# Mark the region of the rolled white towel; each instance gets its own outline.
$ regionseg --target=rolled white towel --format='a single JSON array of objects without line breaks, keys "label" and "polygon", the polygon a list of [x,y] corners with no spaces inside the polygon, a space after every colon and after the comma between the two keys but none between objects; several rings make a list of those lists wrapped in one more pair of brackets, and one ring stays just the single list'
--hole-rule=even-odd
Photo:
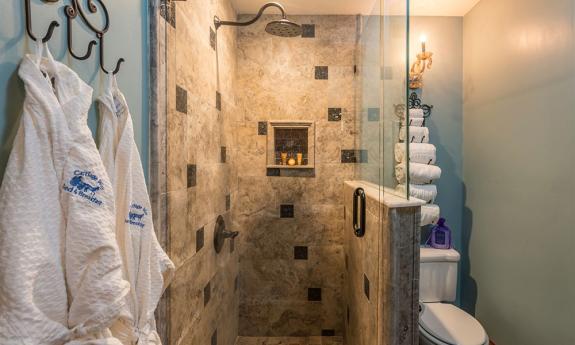
[{"label": "rolled white towel", "polygon": [[[411,163],[434,164],[436,161],[436,149],[433,144],[423,143],[409,143],[409,160]],[[406,143],[398,143],[395,147],[395,156],[396,162],[401,163],[406,162],[406,158],[405,151]]]},{"label": "rolled white towel", "polygon": [[[426,184],[430,183],[431,181],[439,179],[441,176],[441,170],[438,166],[416,163],[409,163],[409,167],[410,183],[419,185]],[[396,178],[399,183],[406,183],[406,166],[404,162],[400,164],[396,165],[395,172]]]},{"label": "rolled white towel", "polygon": [[[399,135],[399,139],[403,141],[408,141],[411,143],[429,143],[429,130],[427,127],[423,127],[409,126],[409,134],[407,134],[407,131],[404,126],[400,131]],[[406,140],[406,135],[408,135],[408,140]]]},{"label": "rolled white towel", "polygon": [[440,217],[440,208],[438,205],[432,204],[428,204],[430,205],[425,205],[421,206],[421,215],[420,226],[424,226],[437,223]]},{"label": "rolled white towel", "polygon": [[409,109],[409,115],[410,119],[421,118],[425,117],[424,116],[424,114],[423,109],[417,108],[413,108],[415,109]]},{"label": "rolled white towel", "polygon": [[[437,189],[436,185],[430,184],[426,185],[422,185],[410,184],[409,188],[409,192],[410,196],[424,201],[429,203],[433,203],[437,195]],[[406,194],[406,184],[399,184],[396,188],[401,194]]]},{"label": "rolled white towel", "polygon": [[[408,125],[411,126],[420,127],[424,125],[425,118],[410,118],[409,121]],[[401,124],[403,126],[407,125],[407,122],[404,117],[404,119],[402,119]]]}]

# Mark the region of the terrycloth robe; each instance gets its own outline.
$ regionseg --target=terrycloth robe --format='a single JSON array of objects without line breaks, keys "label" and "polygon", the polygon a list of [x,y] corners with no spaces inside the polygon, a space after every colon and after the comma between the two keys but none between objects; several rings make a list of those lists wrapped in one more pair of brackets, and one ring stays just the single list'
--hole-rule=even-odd
[{"label": "terrycloth robe", "polygon": [[[86,122],[92,91],[73,71],[63,64],[55,62],[45,46],[39,45],[38,54],[25,56],[18,73],[26,86],[26,95],[20,127],[15,140],[0,193],[0,344],[51,345],[117,345],[119,341],[111,336],[108,327],[117,319],[130,286],[122,277],[121,260],[114,234],[114,201],[111,186]],[[42,59],[42,47],[46,50],[47,58]]]},{"label": "terrycloth robe", "polygon": [[141,345],[161,344],[155,325],[154,312],[162,294],[174,273],[174,266],[159,244],[153,226],[150,201],[138,150],[134,138],[132,118],[125,98],[119,89],[114,76],[110,76],[107,88],[100,100],[100,152],[105,166],[114,188],[116,204],[116,235],[124,264],[124,278],[130,282],[131,288],[128,298],[127,308],[123,311],[121,320],[112,327],[112,334],[126,345],[136,344]]}]

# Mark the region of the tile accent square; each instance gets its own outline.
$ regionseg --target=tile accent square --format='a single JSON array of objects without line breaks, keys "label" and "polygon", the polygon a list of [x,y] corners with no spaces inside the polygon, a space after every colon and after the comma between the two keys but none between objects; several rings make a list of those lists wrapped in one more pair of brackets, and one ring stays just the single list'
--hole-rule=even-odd
[{"label": "tile accent square", "polygon": [[229,211],[231,208],[231,196],[232,195],[228,194],[226,196],[226,211]]},{"label": "tile accent square", "polygon": [[364,273],[364,293],[368,300],[370,299],[370,282],[366,275]]},{"label": "tile accent square", "polygon": [[172,2],[167,0],[161,0],[160,7],[160,14],[174,29],[176,26],[176,8],[175,3]]},{"label": "tile accent square", "polygon": [[380,121],[380,109],[378,108],[368,108],[368,121],[373,122],[375,122]]},{"label": "tile accent square", "polygon": [[350,321],[350,309],[349,304],[346,309],[346,318],[348,325]]},{"label": "tile accent square", "polygon": [[210,26],[210,45],[213,50],[216,50],[216,32]]},{"label": "tile accent square", "polygon": [[280,218],[294,218],[294,205],[288,204],[284,204],[280,205]]},{"label": "tile accent square", "polygon": [[308,260],[308,247],[306,246],[295,246],[294,249],[294,259],[297,260]]},{"label": "tile accent square", "polygon": [[187,186],[188,188],[195,187],[197,184],[197,166],[194,164],[189,164],[187,167]]},{"label": "tile accent square", "polygon": [[305,38],[314,38],[315,36],[315,24],[302,24],[302,37]]},{"label": "tile accent square", "polygon": [[259,123],[258,121],[258,135],[267,135],[268,123],[264,121],[260,121]]},{"label": "tile accent square", "polygon": [[203,291],[204,299],[204,306],[206,306],[209,302],[211,298],[211,282],[207,282],[209,283],[204,287]]},{"label": "tile accent square", "polygon": [[279,168],[267,168],[267,176],[272,177],[279,177],[281,174],[281,172]]},{"label": "tile accent square", "polygon": [[356,150],[341,150],[341,163],[357,163],[356,158]]},{"label": "tile accent square", "polygon": [[363,150],[359,150],[358,154],[359,158],[359,163],[368,163],[368,152],[369,151],[361,149]]},{"label": "tile accent square", "polygon": [[220,111],[222,110],[222,104],[221,93],[218,91],[216,91],[216,109]]},{"label": "tile accent square", "polygon": [[341,163],[368,163],[368,151],[366,150],[341,150]]},{"label": "tile accent square", "polygon": [[222,146],[221,149],[221,163],[226,163],[227,159],[227,148],[224,146]]},{"label": "tile accent square", "polygon": [[322,289],[320,288],[308,288],[308,301],[322,301]]},{"label": "tile accent square", "polygon": [[327,80],[329,76],[329,73],[328,66],[316,66],[315,69],[315,79],[318,80]]},{"label": "tile accent square", "polygon": [[217,345],[217,328],[213,333],[211,337],[211,345]]},{"label": "tile accent square", "polygon": [[183,113],[187,113],[187,95],[188,97],[187,90],[177,85],[176,86],[176,110],[179,112]]},{"label": "tile accent square", "polygon": [[199,252],[204,246],[204,227],[203,227],[196,231],[196,252]]},{"label": "tile accent square", "polygon": [[328,121],[341,121],[342,117],[342,108],[328,108]]},{"label": "tile accent square", "polygon": [[322,329],[322,336],[328,337],[332,337],[335,336],[335,330],[331,329]]}]

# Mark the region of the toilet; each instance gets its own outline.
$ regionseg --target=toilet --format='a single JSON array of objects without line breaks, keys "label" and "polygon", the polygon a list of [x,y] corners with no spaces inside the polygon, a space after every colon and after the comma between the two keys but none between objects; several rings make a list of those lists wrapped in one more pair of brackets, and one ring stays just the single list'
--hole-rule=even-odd
[{"label": "toilet", "polygon": [[420,252],[420,304],[419,323],[420,345],[489,345],[489,339],[482,325],[472,316],[452,304],[456,298],[457,276],[458,263],[460,259],[459,253],[453,249],[446,250],[421,247]]}]

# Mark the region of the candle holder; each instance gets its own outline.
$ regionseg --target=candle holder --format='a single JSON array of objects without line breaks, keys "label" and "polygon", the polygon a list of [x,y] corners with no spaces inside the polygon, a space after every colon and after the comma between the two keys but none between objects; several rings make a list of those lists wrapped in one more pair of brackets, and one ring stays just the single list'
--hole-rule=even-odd
[{"label": "candle holder", "polygon": [[409,85],[410,89],[420,89],[423,85],[423,75],[426,70],[431,69],[433,61],[432,59],[433,53],[431,52],[426,52],[426,44],[424,36],[421,41],[422,43],[422,52],[416,55],[417,59],[411,67],[409,75]]}]

